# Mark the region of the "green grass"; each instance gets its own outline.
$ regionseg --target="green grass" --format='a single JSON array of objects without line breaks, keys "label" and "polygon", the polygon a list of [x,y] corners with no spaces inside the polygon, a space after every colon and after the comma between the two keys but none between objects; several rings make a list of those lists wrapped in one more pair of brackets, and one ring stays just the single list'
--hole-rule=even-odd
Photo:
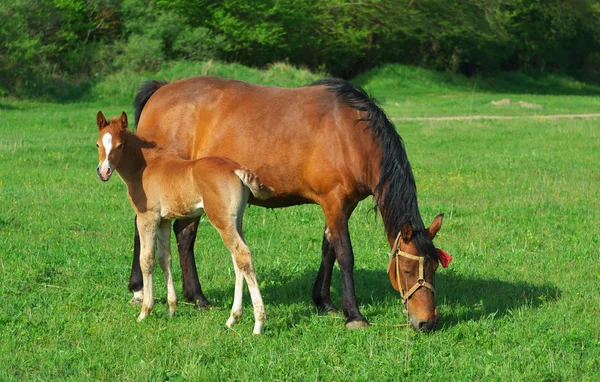
[{"label": "green grass", "polygon": [[[8,101],[0,102],[0,376],[0,380],[233,380],[536,380],[563,381],[600,379],[600,291],[600,233],[600,131],[597,120],[564,120],[534,119],[463,121],[400,121],[395,124],[404,139],[416,177],[422,215],[428,224],[438,212],[445,212],[444,224],[435,244],[455,257],[449,268],[437,272],[437,298],[441,319],[438,331],[425,335],[405,330],[401,302],[386,276],[387,249],[380,218],[375,219],[369,198],[360,204],[350,223],[356,259],[355,282],[361,310],[374,325],[363,331],[345,330],[342,317],[318,316],[309,297],[319,263],[323,218],[316,205],[274,210],[250,207],[245,217],[246,236],[251,249],[268,315],[264,336],[252,336],[253,318],[249,295],[244,296],[245,315],[233,331],[224,327],[233,299],[233,272],[230,257],[206,219],[201,225],[196,250],[201,283],[214,308],[200,311],[181,303],[175,319],[168,319],[161,270],[156,270],[155,295],[160,298],[151,317],[139,325],[135,321],[140,307],[128,305],[127,281],[132,253],[132,214],[122,182],[118,178],[101,184],[94,173],[97,165],[95,115],[100,108],[108,115],[131,111],[128,103],[107,98],[93,103],[63,105]],[[425,102],[455,92],[438,80],[413,96],[374,81],[370,86],[375,96],[383,95],[385,111],[394,119],[409,115],[407,101],[419,105],[413,115],[468,115],[466,104]],[[534,96],[552,100],[569,112],[595,112],[596,96],[562,94]],[[336,265],[332,294],[339,307],[341,284]],[[174,254],[176,287],[181,297],[181,273]],[[516,99],[527,96],[515,91],[507,96]],[[490,99],[506,96],[489,92]]]},{"label": "green grass", "polygon": [[[413,67],[398,65],[387,65],[360,76],[353,81],[371,91],[383,105],[388,113],[397,118],[416,117],[461,116],[484,115],[539,116],[556,114],[579,113],[600,113],[600,86],[582,82],[563,76],[515,73],[506,73],[493,77],[479,77],[467,78],[458,74],[430,71]],[[490,102],[510,99],[510,104],[495,106]],[[527,107],[522,106],[520,102],[525,103]]]}]

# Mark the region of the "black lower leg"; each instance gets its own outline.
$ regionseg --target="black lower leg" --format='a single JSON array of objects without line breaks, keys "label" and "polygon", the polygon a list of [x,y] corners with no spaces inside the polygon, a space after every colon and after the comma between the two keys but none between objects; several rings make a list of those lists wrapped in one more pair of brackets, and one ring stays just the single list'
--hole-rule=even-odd
[{"label": "black lower leg", "polygon": [[193,303],[202,308],[211,306],[203,293],[199,280],[195,261],[194,246],[197,230],[198,219],[193,220],[176,220],[173,229],[177,240],[183,283],[183,297],[188,301]]},{"label": "black lower leg", "polygon": [[355,291],[353,274],[354,260],[354,256],[346,223],[337,230],[338,236],[331,239],[334,245],[336,256],[340,269],[342,279],[343,293],[342,306],[343,312],[347,319],[346,325],[357,327],[366,325],[366,320],[359,310]]},{"label": "black lower leg", "polygon": [[322,260],[317,277],[313,287],[312,298],[314,303],[320,312],[337,312],[337,311],[331,299],[330,292],[332,272],[335,261],[335,251],[333,246],[328,239],[327,229],[323,236],[322,249]]},{"label": "black lower leg", "polygon": [[140,239],[136,219],[134,218],[135,233],[134,236],[134,249],[132,265],[128,287],[129,291],[134,292],[140,291],[143,287],[143,282],[140,265]]}]

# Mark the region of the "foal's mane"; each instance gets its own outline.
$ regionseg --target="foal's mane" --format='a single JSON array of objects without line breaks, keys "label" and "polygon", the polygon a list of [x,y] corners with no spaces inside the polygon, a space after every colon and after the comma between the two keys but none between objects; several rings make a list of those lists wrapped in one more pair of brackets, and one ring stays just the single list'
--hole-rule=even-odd
[{"label": "foal's mane", "polygon": [[363,121],[368,123],[366,129],[370,130],[372,138],[381,145],[382,157],[380,164],[380,175],[378,183],[373,191],[376,204],[375,208],[381,208],[385,228],[387,234],[397,235],[405,223],[409,223],[413,231],[412,239],[418,250],[423,255],[437,258],[437,253],[434,246],[425,229],[418,207],[415,181],[402,139],[397,132],[393,124],[387,117],[376,99],[370,97],[362,87],[355,87],[343,79],[329,78],[315,81],[309,86],[322,85],[327,86],[329,91],[337,94],[338,98],[346,105],[354,109],[366,113],[356,123]]}]

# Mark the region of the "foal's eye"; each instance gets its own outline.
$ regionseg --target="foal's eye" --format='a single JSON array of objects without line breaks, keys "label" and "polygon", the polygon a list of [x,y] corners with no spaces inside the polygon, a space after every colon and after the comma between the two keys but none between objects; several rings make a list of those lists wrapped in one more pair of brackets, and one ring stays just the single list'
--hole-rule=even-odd
[{"label": "foal's eye", "polygon": [[99,148],[99,144],[97,143],[96,142],[96,147]]},{"label": "foal's eye", "polygon": [[121,143],[117,145],[117,149],[122,149],[123,145],[122,143]]}]

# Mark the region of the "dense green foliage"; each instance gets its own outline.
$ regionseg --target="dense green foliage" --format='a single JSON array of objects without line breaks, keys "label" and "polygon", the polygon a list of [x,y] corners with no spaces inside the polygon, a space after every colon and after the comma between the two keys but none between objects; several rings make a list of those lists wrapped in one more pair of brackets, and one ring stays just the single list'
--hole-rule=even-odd
[{"label": "dense green foliage", "polygon": [[0,2],[0,95],[51,96],[57,98],[74,97],[86,92],[100,77],[120,71],[133,72],[156,71],[177,60],[237,62],[260,68],[276,62],[284,62],[348,78],[385,63],[400,63],[467,74],[505,70],[536,70],[574,74],[597,80],[600,61],[600,4],[598,0],[363,0],[350,2],[345,0],[152,0],[16,0]]},{"label": "dense green foliage", "polygon": [[[401,302],[385,274],[388,247],[380,219],[376,219],[369,198],[360,204],[349,223],[356,257],[355,270],[356,289],[360,307],[373,326],[361,331],[345,330],[342,317],[318,316],[309,298],[320,259],[323,216],[317,205],[281,209],[247,208],[244,225],[268,315],[263,337],[252,336],[252,306],[247,292],[244,298],[245,315],[233,331],[224,327],[233,298],[233,272],[231,261],[214,229],[203,219],[196,248],[200,279],[214,309],[198,311],[182,303],[174,320],[166,315],[165,288],[160,269],[155,272],[156,310],[143,324],[134,322],[140,307],[128,305],[127,281],[132,251],[132,215],[123,183],[117,178],[102,184],[94,173],[97,165],[95,114],[101,108],[108,116],[131,110],[131,99],[115,102],[108,86],[101,101],[61,105],[0,100],[0,257],[0,381],[45,380],[313,380],[550,381],[600,381],[599,282],[600,168],[591,164],[600,162],[600,131],[597,119],[553,120],[542,115],[599,110],[599,100],[571,81],[553,87],[554,95],[522,94],[523,87],[504,86],[502,94],[474,91],[471,83],[459,76],[392,65],[357,79],[375,94],[404,139],[418,187],[421,212],[427,223],[439,212],[445,212],[444,224],[434,243],[455,257],[449,268],[438,270],[436,298],[441,317],[438,330],[425,336],[406,329]],[[199,68],[255,82],[297,86],[307,72],[259,72],[235,65]],[[521,116],[513,120],[408,121],[404,118],[445,115],[493,114]],[[493,107],[490,101],[505,98],[543,105],[541,109],[521,108],[518,103]],[[334,269],[332,297],[339,307],[341,296],[340,272]],[[176,290],[181,297],[181,272],[174,254]],[[539,90],[544,88],[527,77],[519,77]],[[183,74],[181,70],[160,74],[166,78]]]}]

